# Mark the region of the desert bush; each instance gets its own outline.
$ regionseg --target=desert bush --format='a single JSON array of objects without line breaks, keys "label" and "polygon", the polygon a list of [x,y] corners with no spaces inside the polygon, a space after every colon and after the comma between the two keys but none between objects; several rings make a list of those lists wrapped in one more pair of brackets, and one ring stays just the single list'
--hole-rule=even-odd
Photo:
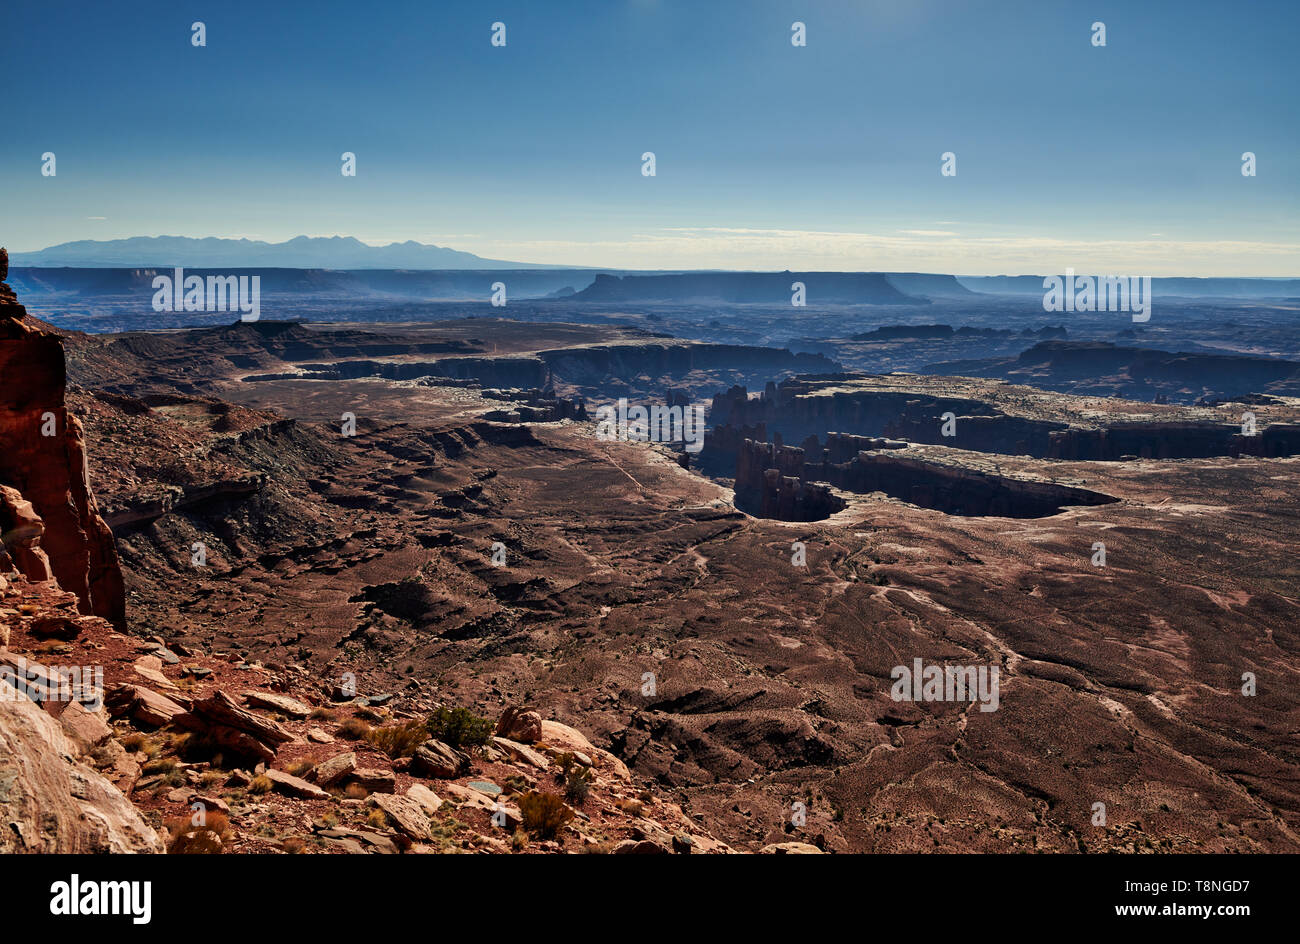
[{"label": "desert bush", "polygon": [[309,720],[332,720],[336,717],[336,713],[331,709],[323,707],[317,707],[312,709],[309,715]]},{"label": "desert bush", "polygon": [[315,766],[315,762],[307,758],[303,758],[288,765],[285,769],[290,775],[301,777],[311,770]]},{"label": "desert bush", "polygon": [[504,784],[504,793],[509,794],[515,794],[524,793],[533,788],[533,784],[525,777],[518,774],[512,774],[505,779]]},{"label": "desert bush", "polygon": [[413,720],[401,724],[371,729],[365,737],[368,742],[391,758],[410,757],[424,741],[429,739],[430,735],[424,723],[417,720]]},{"label": "desert bush", "polygon": [[641,817],[644,812],[644,805],[640,800],[626,799],[621,799],[615,802],[616,807],[623,812],[635,817]]},{"label": "desert bush", "polygon": [[367,817],[367,823],[372,829],[382,830],[388,828],[388,819],[385,813],[382,809],[373,809]]},{"label": "desert bush", "polygon": [[425,724],[431,736],[455,748],[480,747],[490,742],[494,728],[493,723],[462,707],[452,708],[442,707],[429,716]]},{"label": "desert bush", "polygon": [[221,854],[224,850],[224,845],[233,835],[227,816],[220,812],[208,812],[203,826],[195,826],[190,818],[180,817],[166,820],[164,825],[169,835],[168,854]]},{"label": "desert bush", "polygon": [[369,734],[371,727],[369,724],[359,718],[348,718],[339,728],[338,731],[339,736],[347,740],[362,740]]},{"label": "desert bush", "polygon": [[257,795],[263,795],[271,792],[274,786],[273,781],[268,777],[264,775],[258,775],[252,780],[247,789],[249,793]]},{"label": "desert bush", "polygon": [[574,818],[574,813],[558,795],[542,792],[532,791],[519,798],[518,804],[522,815],[523,827],[530,835],[543,840],[554,838],[564,826]]},{"label": "desert bush", "polygon": [[583,804],[590,792],[592,781],[591,771],[579,764],[575,763],[568,767],[565,773],[565,797],[568,802],[579,806]]}]

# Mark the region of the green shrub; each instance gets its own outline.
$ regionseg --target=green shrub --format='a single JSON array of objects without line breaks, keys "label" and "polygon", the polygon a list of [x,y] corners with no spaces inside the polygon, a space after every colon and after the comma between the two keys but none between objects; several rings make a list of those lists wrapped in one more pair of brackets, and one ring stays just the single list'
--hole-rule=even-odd
[{"label": "green shrub", "polygon": [[431,736],[455,748],[480,747],[490,742],[494,728],[493,723],[464,708],[451,708],[441,707],[426,720],[426,727]]},{"label": "green shrub", "polygon": [[565,797],[570,803],[580,806],[584,803],[590,791],[592,783],[592,775],[590,770],[574,762],[565,772]]}]

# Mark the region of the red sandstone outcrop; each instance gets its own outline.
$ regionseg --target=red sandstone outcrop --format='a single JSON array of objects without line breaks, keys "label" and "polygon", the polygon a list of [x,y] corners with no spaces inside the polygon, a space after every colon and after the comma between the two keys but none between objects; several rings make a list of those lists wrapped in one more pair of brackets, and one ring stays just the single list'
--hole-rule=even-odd
[{"label": "red sandstone outcrop", "polygon": [[39,547],[60,587],[77,595],[82,613],[101,616],[121,626],[125,619],[124,585],[112,534],[101,517],[88,481],[86,456],[81,424],[65,407],[65,364],[62,338],[29,319],[10,287],[0,281],[0,376],[6,378],[0,400],[0,484],[10,486],[0,510],[7,547],[12,530],[24,573],[41,580],[32,531],[40,524]]},{"label": "red sandstone outcrop", "polygon": [[9,690],[0,704],[0,811],[0,853],[118,853],[163,852],[163,844],[129,800],[100,774],[78,758],[82,751],[73,734],[83,741],[97,737],[86,733],[96,724],[105,730],[102,720],[74,703],[63,710],[74,714],[65,727],[25,696]]}]

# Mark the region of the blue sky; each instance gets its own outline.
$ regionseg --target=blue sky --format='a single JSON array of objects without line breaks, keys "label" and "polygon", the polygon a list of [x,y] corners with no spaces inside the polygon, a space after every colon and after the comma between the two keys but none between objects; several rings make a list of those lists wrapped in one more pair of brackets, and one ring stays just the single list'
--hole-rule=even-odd
[{"label": "blue sky", "polygon": [[[344,234],[375,243],[415,239],[505,259],[632,268],[905,269],[981,274],[1101,269],[1155,275],[1300,275],[1300,66],[1293,47],[1300,32],[1300,3],[1030,0],[744,0],[596,0],[592,2],[246,3],[13,3],[6,8],[0,240],[19,251],[70,240],[164,234],[263,238]],[[1241,176],[1241,152],[1257,153],[1258,177]],[[343,151],[357,153],[357,177],[339,174]],[[40,176],[41,153],[57,154],[57,177]],[[490,45],[491,23],[506,23],[507,47]],[[207,47],[190,45],[190,23],[207,26]],[[1092,22],[1106,23],[1107,47],[1090,45]],[[655,151],[658,176],[642,177],[640,156]],[[939,174],[944,151],[957,154],[957,177]],[[807,24],[806,48],[789,43],[795,20]]]}]

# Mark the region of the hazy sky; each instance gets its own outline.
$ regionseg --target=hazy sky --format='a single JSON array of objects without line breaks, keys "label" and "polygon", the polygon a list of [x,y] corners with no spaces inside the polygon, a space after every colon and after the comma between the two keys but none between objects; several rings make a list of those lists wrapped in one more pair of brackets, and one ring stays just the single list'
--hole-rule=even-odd
[{"label": "hazy sky", "polygon": [[[1019,0],[650,0],[304,3],[296,13],[275,2],[96,3],[13,2],[5,9],[0,152],[0,241],[19,251],[66,241],[143,235],[242,236],[278,241],[297,235],[352,235],[372,243],[417,239],[501,259],[632,268],[879,269],[986,274],[1075,270],[1157,275],[1300,275],[1300,56],[1300,3]],[[806,22],[807,47],[791,46],[791,23]],[[343,151],[357,154],[357,177],[339,173]],[[41,177],[41,154],[56,153],[57,177]],[[206,23],[207,47],[190,45],[194,20]],[[492,22],[506,23],[506,47],[490,45]],[[1240,173],[1244,151],[1257,154],[1258,177]],[[657,177],[640,173],[644,151],[656,152]],[[946,150],[957,155],[957,176],[939,174]],[[1090,44],[1094,20],[1106,24],[1106,47]]]}]

